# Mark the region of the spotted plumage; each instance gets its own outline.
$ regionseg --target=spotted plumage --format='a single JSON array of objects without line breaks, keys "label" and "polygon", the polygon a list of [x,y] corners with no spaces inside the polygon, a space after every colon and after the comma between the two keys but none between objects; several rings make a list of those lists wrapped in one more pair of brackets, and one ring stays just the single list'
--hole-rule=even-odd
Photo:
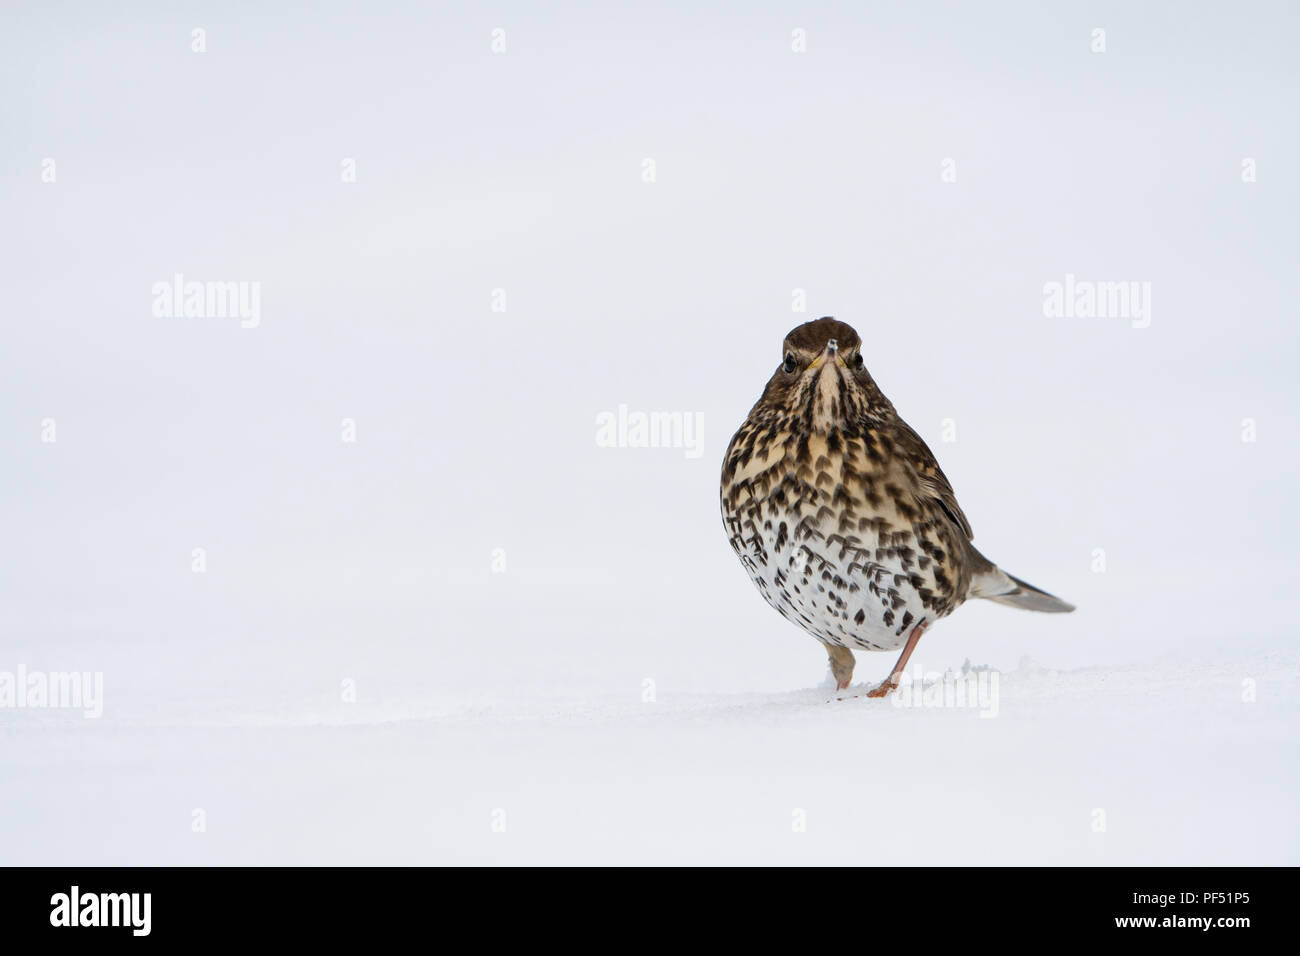
[{"label": "spotted plumage", "polygon": [[853,650],[905,650],[893,673],[872,695],[885,694],[894,686],[921,632],[972,596],[1039,611],[1070,611],[1072,606],[1001,571],[974,548],[971,528],[934,456],[919,435],[902,420],[866,370],[859,336],[850,326],[827,317],[797,327],[785,338],[782,363],[727,448],[722,470],[721,508],[730,543],[767,603],[824,644],[839,688],[848,687],[854,665]]}]

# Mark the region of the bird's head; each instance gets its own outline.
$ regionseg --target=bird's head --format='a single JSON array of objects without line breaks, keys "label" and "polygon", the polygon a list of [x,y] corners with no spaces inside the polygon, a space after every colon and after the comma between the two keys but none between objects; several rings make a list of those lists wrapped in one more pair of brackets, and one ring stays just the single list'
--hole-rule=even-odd
[{"label": "bird's head", "polygon": [[796,327],[786,336],[782,346],[782,362],[771,378],[759,403],[772,413],[801,422],[807,428],[824,432],[870,418],[880,418],[893,413],[892,406],[880,391],[866,369],[860,337],[852,327],[831,317],[824,317]]}]

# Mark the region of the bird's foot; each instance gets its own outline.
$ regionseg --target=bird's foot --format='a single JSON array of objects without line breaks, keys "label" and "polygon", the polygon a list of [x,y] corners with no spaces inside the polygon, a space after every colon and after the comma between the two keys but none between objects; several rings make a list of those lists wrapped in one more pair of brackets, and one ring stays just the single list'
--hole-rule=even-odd
[{"label": "bird's foot", "polygon": [[836,687],[837,696],[833,699],[840,701],[864,698],[883,698],[898,687],[898,682],[896,678],[891,677],[880,684],[860,693],[846,694],[840,693],[848,688],[848,682]]},{"label": "bird's foot", "polygon": [[865,696],[871,698],[883,698],[898,687],[898,681],[896,676],[892,675],[872,689],[866,692]]}]

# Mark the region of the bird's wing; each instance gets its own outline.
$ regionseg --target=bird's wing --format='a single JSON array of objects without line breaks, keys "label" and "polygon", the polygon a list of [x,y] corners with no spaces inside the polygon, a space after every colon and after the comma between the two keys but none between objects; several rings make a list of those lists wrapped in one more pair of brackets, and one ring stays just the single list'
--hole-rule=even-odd
[{"label": "bird's wing", "polygon": [[969,522],[957,503],[954,492],[933,454],[922,438],[899,418],[896,423],[895,442],[901,456],[916,474],[922,493],[937,501],[955,526],[961,530],[967,538],[973,540],[973,533]]}]

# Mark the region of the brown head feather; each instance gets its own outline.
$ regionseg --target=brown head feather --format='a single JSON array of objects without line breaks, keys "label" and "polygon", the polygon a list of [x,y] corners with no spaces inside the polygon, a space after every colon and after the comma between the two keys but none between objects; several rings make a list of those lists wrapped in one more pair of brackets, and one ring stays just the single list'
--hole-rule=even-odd
[{"label": "brown head feather", "polygon": [[785,348],[797,350],[807,353],[818,354],[824,349],[829,340],[835,339],[840,350],[856,349],[862,343],[857,332],[850,326],[831,317],[827,316],[803,324],[792,330],[785,338]]},{"label": "brown head feather", "polygon": [[863,364],[859,364],[862,343],[858,334],[851,326],[828,316],[799,325],[787,335],[782,346],[783,365],[777,368],[751,415],[782,415],[802,420],[805,427],[812,428],[817,395],[815,386],[816,375],[805,374],[805,370],[823,351],[830,340],[835,339],[839,354],[847,364],[846,386],[830,410],[848,427],[894,417],[894,409],[879,389]]},{"label": "brown head feather", "polygon": [[[969,522],[957,504],[952,488],[924,440],[898,416],[891,402],[883,395],[864,365],[857,362],[861,352],[861,339],[853,327],[827,316],[796,327],[785,338],[782,355],[795,359],[792,371],[779,366],[750,415],[750,422],[766,422],[769,427],[807,433],[817,427],[832,427],[846,437],[860,437],[872,431],[878,435],[875,445],[885,454],[906,464],[921,495],[934,500],[966,539],[973,537]],[[845,387],[828,401],[816,389],[817,374],[804,374],[808,364],[823,352],[828,341],[833,338],[851,373],[843,379]]]}]

